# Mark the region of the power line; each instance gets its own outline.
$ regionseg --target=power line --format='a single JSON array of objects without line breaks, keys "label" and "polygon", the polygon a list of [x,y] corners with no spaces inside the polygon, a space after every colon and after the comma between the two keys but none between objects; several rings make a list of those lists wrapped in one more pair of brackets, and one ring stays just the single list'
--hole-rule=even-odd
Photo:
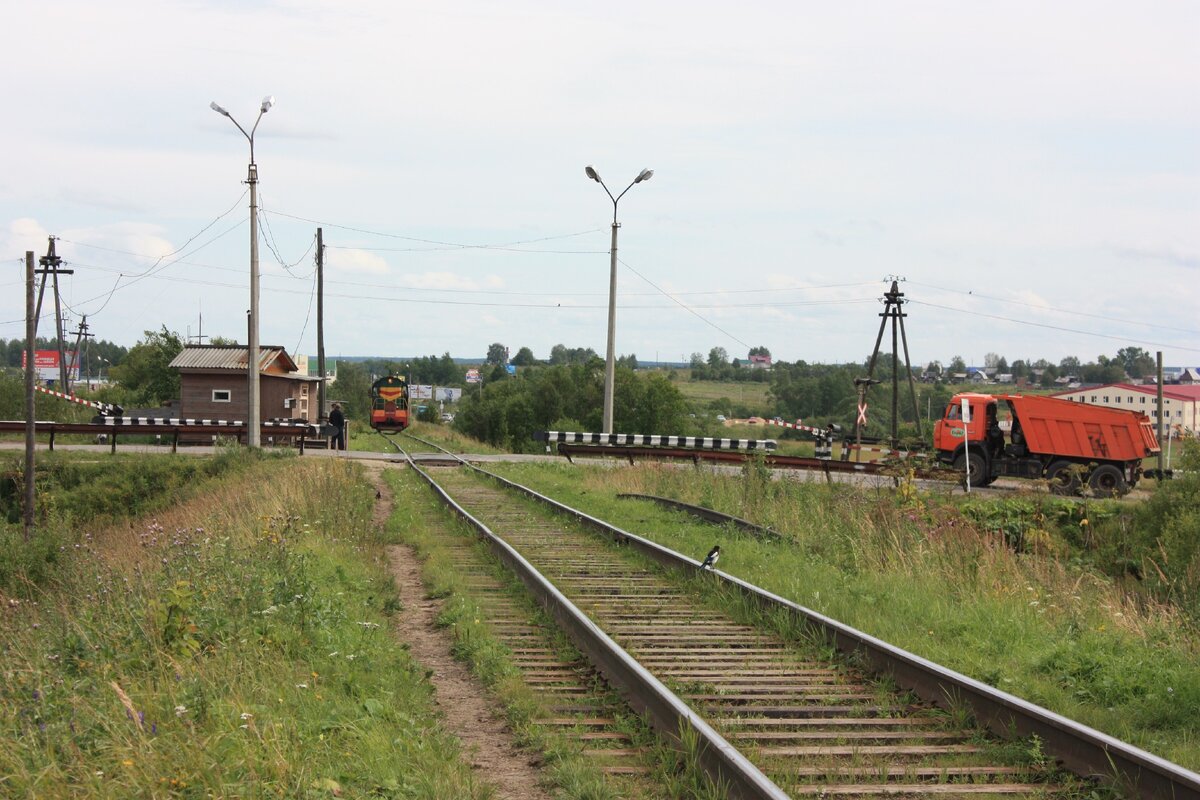
[{"label": "power line", "polygon": [[[706,324],[712,327],[731,339],[749,349],[753,347],[696,312],[691,308],[674,297],[659,287],[623,260],[619,259],[620,263],[640,278],[681,307]],[[614,243],[616,235],[614,232]]]},{"label": "power line", "polygon": [[1126,337],[1083,330],[1048,324],[1016,319],[977,311],[971,311],[909,298],[907,302],[920,305],[981,317],[1030,326],[1108,339],[1128,344],[1135,344],[1194,352],[1200,352],[1200,348],[1193,348],[1172,344],[1139,340]]},{"label": "power line", "polygon": [[[598,232],[604,229],[598,228],[579,232],[497,244],[484,244],[453,242],[415,237],[361,228],[307,218],[278,211],[268,211],[267,213],[325,227],[335,228],[369,235],[440,246],[450,249],[506,250],[521,245],[576,237]],[[343,248],[327,244],[326,248],[337,249],[373,249],[371,248]],[[577,251],[592,254],[608,251]],[[520,251],[524,252],[553,252],[551,251]]]},{"label": "power line", "polygon": [[908,281],[916,285],[923,286],[941,291],[952,293],[1014,305],[1018,305],[1035,309],[1079,316],[1102,320],[1108,322],[1116,322],[1155,329],[1170,330],[1193,334],[1200,334],[1200,330],[1191,329],[1162,325],[1131,319],[1114,317],[1110,315],[1091,313],[1002,298],[979,293],[972,290],[959,290],[916,281]]}]

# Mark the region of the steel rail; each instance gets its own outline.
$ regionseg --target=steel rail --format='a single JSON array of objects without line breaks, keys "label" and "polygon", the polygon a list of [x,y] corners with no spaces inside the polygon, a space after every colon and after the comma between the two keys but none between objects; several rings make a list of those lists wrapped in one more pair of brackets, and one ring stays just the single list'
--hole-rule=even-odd
[{"label": "steel rail", "polygon": [[[699,736],[700,746],[697,756],[700,764],[710,776],[730,797],[769,800],[787,800],[788,795],[675,694],[613,640],[515,549],[460,505],[398,444],[393,442],[411,468],[417,472],[449,508],[479,532],[499,559],[518,576],[573,642],[612,685],[621,689],[631,707],[644,716],[659,733],[682,745],[684,731],[689,728]],[[456,454],[451,454],[463,465],[472,466]]]},{"label": "steel rail", "polygon": [[[1200,775],[1108,735],[923,658],[717,569],[711,573],[766,608],[783,608],[823,634],[840,652],[861,654],[877,673],[890,675],[900,687],[910,690],[926,701],[945,707],[965,702],[971,706],[979,723],[1002,738],[1037,735],[1066,769],[1084,777],[1104,779],[1128,788],[1140,797],[1200,800]],[[695,571],[701,562],[606,522],[460,459],[466,466],[624,544],[629,545],[667,567]]]},{"label": "steel rail", "polygon": [[686,503],[668,498],[652,495],[632,493],[618,493],[617,499],[635,499],[650,500],[657,504],[673,510],[678,510],[692,515],[702,520],[720,525],[732,525],[757,536],[764,536],[778,539],[781,535],[768,527],[762,526],[739,517],[727,514],[711,509]]},{"label": "steel rail", "polygon": [[[1065,768],[1081,776],[1111,781],[1143,798],[1171,798],[1175,800],[1200,800],[1200,774],[1070,719],[923,658],[722,571],[713,569],[711,573],[765,608],[783,608],[823,634],[840,652],[861,654],[876,672],[890,675],[900,687],[914,691],[922,700],[946,707],[967,702],[980,723],[1002,738],[1036,735]],[[418,439],[453,456],[462,464],[581,523],[639,551],[668,568],[696,570],[700,562],[472,464],[433,443]]]}]

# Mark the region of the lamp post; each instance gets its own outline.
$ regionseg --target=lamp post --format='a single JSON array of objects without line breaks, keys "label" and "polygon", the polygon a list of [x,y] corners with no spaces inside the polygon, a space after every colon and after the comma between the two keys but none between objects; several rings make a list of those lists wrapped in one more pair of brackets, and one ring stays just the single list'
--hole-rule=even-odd
[{"label": "lamp post", "polygon": [[263,99],[258,116],[249,134],[228,111],[215,102],[209,103],[212,109],[230,120],[246,138],[250,147],[250,157],[247,182],[250,188],[250,302],[247,358],[248,384],[247,441],[249,447],[259,447],[261,443],[260,405],[259,394],[259,282],[257,204],[257,169],[254,156],[254,135],[263,115],[274,105],[274,96],[268,96]]},{"label": "lamp post", "polygon": [[586,176],[600,184],[612,201],[614,210],[612,226],[610,256],[610,275],[608,321],[603,414],[603,433],[613,433],[613,406],[615,375],[615,326],[616,304],[615,298],[617,269],[617,241],[619,224],[617,220],[617,206],[620,199],[634,185],[652,177],[654,171],[644,168],[625,190],[614,197],[593,167],[589,165],[585,169]]}]

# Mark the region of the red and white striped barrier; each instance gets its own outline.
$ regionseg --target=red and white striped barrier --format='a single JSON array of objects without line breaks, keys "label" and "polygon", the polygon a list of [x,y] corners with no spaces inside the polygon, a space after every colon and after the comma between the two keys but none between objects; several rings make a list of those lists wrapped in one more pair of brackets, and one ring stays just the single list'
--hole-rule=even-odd
[{"label": "red and white striped barrier", "polygon": [[48,389],[36,385],[34,389],[44,394],[92,408],[107,416],[121,414],[123,409],[119,406],[112,404],[93,401]]}]

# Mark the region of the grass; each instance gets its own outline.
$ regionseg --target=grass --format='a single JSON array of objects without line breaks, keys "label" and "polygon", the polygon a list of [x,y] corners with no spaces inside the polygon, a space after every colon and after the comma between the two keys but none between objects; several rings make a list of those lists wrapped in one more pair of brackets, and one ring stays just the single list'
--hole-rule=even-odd
[{"label": "grass", "polygon": [[241,473],[210,480],[188,501],[152,519],[79,533],[77,555],[64,561],[32,599],[0,598],[0,795],[7,797],[331,797],[339,795],[408,798],[489,797],[459,755],[457,744],[434,720],[425,673],[387,631],[396,603],[381,544],[369,524],[373,494],[350,464],[322,459],[267,459]]},{"label": "grass", "polygon": [[[457,432],[451,425],[423,422],[414,422],[407,431],[423,439],[434,442],[453,452],[461,454],[494,454],[504,452],[492,446]],[[377,433],[365,425],[357,425],[352,428],[352,432],[348,442],[348,449],[352,451],[394,453],[394,448]],[[410,449],[420,444],[401,436],[395,436],[396,441],[403,447]]]},{"label": "grass", "polygon": [[673,384],[688,402],[706,404],[716,400],[727,400],[732,403],[758,410],[758,413],[765,415],[770,407],[768,396],[769,383],[677,380]]},{"label": "grass", "polygon": [[[768,471],[751,463],[738,478],[651,464],[620,470],[559,465],[505,464],[495,470],[607,520],[699,559],[715,543],[722,544],[722,569],[913,652],[1097,728],[1192,769],[1200,765],[1200,647],[1194,624],[1175,608],[1128,591],[1081,562],[1046,547],[1041,555],[1014,551],[1002,526],[985,511],[972,518],[946,498],[895,491],[771,480]],[[778,542],[704,524],[645,503],[614,499],[620,491],[668,496],[746,517],[785,534]],[[1051,499],[1032,497],[1047,518],[1059,514]],[[1078,531],[1082,516],[1064,517]]]}]

